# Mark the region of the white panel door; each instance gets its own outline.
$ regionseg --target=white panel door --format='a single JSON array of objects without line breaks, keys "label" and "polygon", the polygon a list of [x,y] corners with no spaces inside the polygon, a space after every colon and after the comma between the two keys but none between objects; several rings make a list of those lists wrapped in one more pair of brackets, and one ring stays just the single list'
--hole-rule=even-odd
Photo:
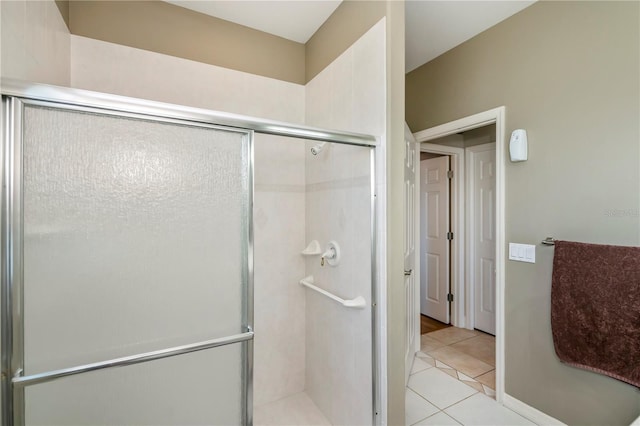
[{"label": "white panel door", "polygon": [[406,321],[405,358],[405,379],[408,381],[415,353],[416,337],[417,332],[416,327],[418,313],[416,310],[416,305],[415,264],[415,237],[416,233],[415,226],[415,183],[416,167],[415,162],[416,148],[416,144],[409,141],[405,141],[405,187],[404,191],[405,209],[406,213],[404,231],[405,236],[404,257],[404,282],[406,313]]},{"label": "white panel door", "polygon": [[495,144],[487,144],[468,149],[468,158],[471,164],[471,186],[470,191],[471,199],[472,225],[470,234],[471,254],[471,268],[470,281],[474,291],[474,308],[475,328],[495,335],[495,267],[495,252],[496,248],[495,231],[495,188],[496,184],[495,169]]},{"label": "white panel door", "polygon": [[447,173],[449,169],[449,156],[443,156],[422,161],[420,170],[421,182],[420,194],[421,202],[421,229],[420,233],[422,240],[421,248],[423,252],[421,256],[421,310],[423,314],[445,323],[449,323],[449,304],[447,297],[449,290],[449,279],[450,245],[446,235],[450,228],[449,205],[449,181]]}]

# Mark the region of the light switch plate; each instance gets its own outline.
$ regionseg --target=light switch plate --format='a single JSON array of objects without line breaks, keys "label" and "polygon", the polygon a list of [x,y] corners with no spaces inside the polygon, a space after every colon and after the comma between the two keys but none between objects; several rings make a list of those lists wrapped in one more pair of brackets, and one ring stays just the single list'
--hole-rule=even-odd
[{"label": "light switch plate", "polygon": [[509,243],[509,260],[513,260],[518,261],[530,263],[535,263],[535,245],[522,244],[516,243]]}]

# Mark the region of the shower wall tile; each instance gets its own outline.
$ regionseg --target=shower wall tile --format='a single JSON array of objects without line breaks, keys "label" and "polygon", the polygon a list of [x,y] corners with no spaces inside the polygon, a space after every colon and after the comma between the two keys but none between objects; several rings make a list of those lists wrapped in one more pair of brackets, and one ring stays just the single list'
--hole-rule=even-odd
[{"label": "shower wall tile", "polygon": [[353,47],[353,73],[354,77],[353,86],[353,113],[350,131],[372,134],[377,137],[382,137],[385,132],[386,102],[386,78],[385,27],[384,22],[380,22],[370,30],[369,36],[363,39]]},{"label": "shower wall tile", "polygon": [[[336,240],[340,244],[342,257],[339,266],[320,266],[320,258],[306,258],[306,273],[313,275],[318,286],[344,298],[364,297],[368,306],[362,310],[347,309],[331,300],[312,291],[306,292],[306,392],[333,424],[372,424],[372,287],[371,254],[372,250],[370,206],[371,199],[370,152],[369,148],[329,144],[315,157],[309,152],[314,143],[308,142],[306,156],[306,240],[318,239],[323,247],[330,240]],[[381,21],[309,83],[306,92],[306,123],[312,125],[371,134],[382,139],[385,131],[386,97],[385,82],[385,23]],[[385,180],[376,180],[376,189],[385,190],[380,185]],[[385,159],[378,156],[378,160],[382,166]]]},{"label": "shower wall tile", "polygon": [[1,29],[0,39],[1,47],[1,65],[0,74],[4,77],[34,82],[68,86],[70,82],[70,34],[54,0],[44,1],[0,1]]},{"label": "shower wall tile", "polygon": [[352,128],[353,108],[353,90],[356,77],[353,72],[354,68],[353,53],[355,47],[346,51],[331,64],[330,74],[331,74],[331,89],[329,92],[333,95],[330,97],[331,109],[331,118],[330,127],[335,129],[346,130]]},{"label": "shower wall tile", "polygon": [[370,134],[380,138],[385,132],[386,101],[385,34],[385,21],[383,20],[371,28],[364,36],[306,85],[306,124],[333,129]]},{"label": "shower wall tile", "polygon": [[262,191],[296,192],[305,193],[305,161],[306,143],[295,139],[263,134],[255,134],[255,174],[256,190]]},{"label": "shower wall tile", "polygon": [[297,282],[304,277],[305,269],[304,259],[300,252],[306,246],[305,235],[304,152],[305,144],[289,138],[258,134],[255,138],[255,155],[254,238],[254,321],[255,327],[254,356],[254,406],[278,400],[304,390],[305,382],[305,292]]},{"label": "shower wall tile", "polygon": [[304,86],[216,66],[84,37],[71,35],[71,83],[72,87],[190,106],[296,123],[304,123],[305,91]]}]

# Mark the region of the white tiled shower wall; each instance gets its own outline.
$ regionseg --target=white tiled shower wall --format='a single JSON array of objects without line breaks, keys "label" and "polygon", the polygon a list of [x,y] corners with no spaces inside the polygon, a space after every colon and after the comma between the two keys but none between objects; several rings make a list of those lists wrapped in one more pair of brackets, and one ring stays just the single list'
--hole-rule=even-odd
[{"label": "white tiled shower wall", "polygon": [[170,103],[296,123],[304,123],[304,86],[167,55],[79,36],[71,35],[71,83],[72,87]]},{"label": "white tiled shower wall", "polygon": [[304,276],[305,265],[300,252],[305,247],[305,144],[297,140],[267,135],[256,135],[255,153],[254,236],[254,321],[256,333],[254,343],[254,405],[259,406],[305,390],[305,300],[304,289],[296,283]]},{"label": "white tiled shower wall", "polygon": [[70,35],[65,23],[54,1],[0,1],[1,29],[0,38],[2,42],[0,75],[3,77],[65,86],[69,86],[70,50]]},{"label": "white tiled shower wall", "polygon": [[[372,424],[372,354],[371,335],[372,329],[371,244],[370,194],[371,190],[370,149],[330,144],[317,156],[306,153],[306,228],[307,240],[318,239],[323,247],[330,240],[336,240],[341,246],[342,258],[338,266],[320,266],[318,257],[306,260],[306,274],[313,274],[318,285],[346,299],[362,296],[368,301],[365,310],[347,309],[324,297],[311,292],[307,292],[306,309],[306,388],[309,395],[333,424]],[[378,23],[306,86],[306,123],[310,125],[382,136],[385,131],[386,97],[385,86],[385,20]]]}]

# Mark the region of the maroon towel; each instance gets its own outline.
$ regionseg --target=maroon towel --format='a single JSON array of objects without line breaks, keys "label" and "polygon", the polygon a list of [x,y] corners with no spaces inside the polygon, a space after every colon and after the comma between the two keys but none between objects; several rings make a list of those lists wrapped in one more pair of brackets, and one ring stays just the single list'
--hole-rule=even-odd
[{"label": "maroon towel", "polygon": [[640,388],[640,247],[628,247],[556,241],[554,255],[551,300],[551,322],[555,351],[561,361],[570,365],[606,375],[636,386]]}]

